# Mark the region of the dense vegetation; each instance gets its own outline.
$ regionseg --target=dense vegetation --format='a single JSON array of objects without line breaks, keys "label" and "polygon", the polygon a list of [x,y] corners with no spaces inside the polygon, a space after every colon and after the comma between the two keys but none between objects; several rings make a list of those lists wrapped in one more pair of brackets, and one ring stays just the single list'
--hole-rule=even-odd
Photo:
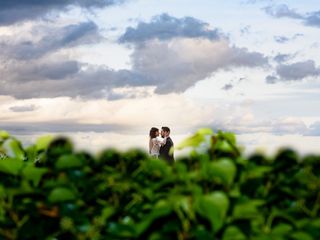
[{"label": "dense vegetation", "polygon": [[202,129],[181,144],[180,148],[189,147],[193,149],[190,155],[177,161],[171,166],[164,161],[149,158],[143,151],[133,150],[122,153],[109,148],[96,157],[84,152],[75,152],[69,139],[44,137],[38,140],[35,144],[24,149],[19,141],[0,130],[0,239],[148,239],[152,240],[173,239],[219,239],[223,240],[262,239],[282,240],[280,239],[305,240],[320,239],[320,156],[311,156],[300,157],[295,151],[288,149],[280,150],[276,156],[270,158],[260,154],[244,157],[237,145],[233,134],[222,132],[214,134],[209,129]]}]

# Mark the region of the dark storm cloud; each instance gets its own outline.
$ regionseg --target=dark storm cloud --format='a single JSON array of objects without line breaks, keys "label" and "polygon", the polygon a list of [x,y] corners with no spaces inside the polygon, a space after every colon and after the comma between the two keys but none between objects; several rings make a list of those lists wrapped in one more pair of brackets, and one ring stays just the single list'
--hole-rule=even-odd
[{"label": "dark storm cloud", "polygon": [[54,28],[44,29],[44,35],[38,42],[26,41],[14,42],[15,39],[9,38],[5,39],[5,38],[0,39],[0,46],[2,50],[0,56],[3,55],[7,58],[13,58],[22,60],[38,58],[46,54],[54,52],[60,49],[98,42],[102,39],[96,24],[90,21],[76,24],[68,25],[64,27],[60,28]]},{"label": "dark storm cloud", "polygon": [[37,19],[44,16],[48,13],[55,10],[60,11],[66,10],[70,7],[75,6],[83,8],[100,8],[125,2],[127,0],[0,0],[0,25],[8,25],[12,24],[26,20],[32,20]]},{"label": "dark storm cloud", "polygon": [[221,37],[221,33],[216,29],[212,30],[208,29],[209,25],[199,20],[192,17],[176,18],[171,16],[167,14],[163,14],[158,16],[153,17],[150,23],[140,22],[135,28],[131,27],[127,28],[125,33],[119,38],[119,42],[124,43],[128,42],[135,43],[140,43],[152,39],[166,40],[178,37],[193,38],[197,38],[218,39]]}]

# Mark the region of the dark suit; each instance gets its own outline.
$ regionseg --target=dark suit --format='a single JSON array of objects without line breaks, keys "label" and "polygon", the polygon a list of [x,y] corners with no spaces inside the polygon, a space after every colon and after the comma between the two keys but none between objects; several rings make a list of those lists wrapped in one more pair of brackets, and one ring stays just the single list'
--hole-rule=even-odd
[{"label": "dark suit", "polygon": [[172,140],[169,136],[166,140],[166,144],[165,145],[160,147],[160,156],[158,156],[162,159],[165,159],[168,163],[172,163],[174,162],[174,158],[173,154],[171,154],[169,153],[172,146],[173,147],[174,145]]}]

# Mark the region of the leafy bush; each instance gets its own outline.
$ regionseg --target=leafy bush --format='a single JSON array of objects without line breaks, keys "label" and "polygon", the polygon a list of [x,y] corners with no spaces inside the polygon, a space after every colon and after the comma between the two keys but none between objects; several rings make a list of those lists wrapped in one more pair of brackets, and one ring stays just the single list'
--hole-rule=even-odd
[{"label": "leafy bush", "polygon": [[186,140],[177,148],[190,147],[194,149],[189,156],[178,160],[171,166],[164,161],[149,158],[144,151],[132,150],[122,153],[114,149],[107,149],[97,156],[93,156],[85,152],[75,152],[70,141],[64,138],[52,139],[46,136],[24,150],[20,142],[4,131],[0,132],[0,239],[148,239],[152,240],[169,239],[212,239],[231,240],[254,239],[281,239],[304,240],[320,239],[320,156],[299,157],[297,153],[289,149],[282,149],[273,159],[257,154],[245,158],[236,144],[235,136],[230,133],[220,132],[213,134],[210,130],[202,129]]}]

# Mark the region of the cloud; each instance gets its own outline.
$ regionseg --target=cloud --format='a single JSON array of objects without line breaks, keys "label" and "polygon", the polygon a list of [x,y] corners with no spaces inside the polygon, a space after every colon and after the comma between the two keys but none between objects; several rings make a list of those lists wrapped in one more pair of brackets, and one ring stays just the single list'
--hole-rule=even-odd
[{"label": "cloud", "polygon": [[36,106],[34,105],[23,105],[21,106],[13,106],[9,108],[12,112],[31,112],[35,110],[36,110]]},{"label": "cloud", "polygon": [[308,129],[308,128],[304,122],[298,119],[289,117],[285,117],[287,118],[280,119],[273,122],[272,121],[271,127],[272,125],[271,131],[273,134],[278,135],[294,134],[298,134],[302,135],[309,130]]},{"label": "cloud", "polygon": [[269,74],[266,78],[266,83],[271,84],[275,84],[278,80],[278,78],[274,76],[270,75]]},{"label": "cloud", "polygon": [[210,25],[192,17],[176,18],[165,14],[153,17],[149,23],[141,22],[134,28],[132,27],[127,28],[126,32],[119,38],[119,43],[129,43],[133,45],[134,50],[131,56],[133,70],[146,77],[144,78],[146,85],[152,85],[156,87],[155,92],[159,94],[166,94],[172,92],[182,92],[191,87],[197,82],[213,75],[216,71],[229,69],[239,67],[257,67],[266,66],[268,62],[267,58],[259,52],[251,52],[244,48],[239,48],[231,45],[226,37],[217,29],[212,29]]},{"label": "cloud", "polygon": [[243,110],[237,114],[243,114],[243,116],[237,116],[234,113],[231,118],[225,118],[221,120],[212,122],[209,126],[216,130],[232,131],[239,135],[246,134],[265,133],[269,133],[274,135],[281,136],[289,134],[296,134],[303,135],[309,132],[310,130],[304,122],[298,118],[288,117],[269,120],[265,120],[261,121],[252,117],[247,118],[248,113],[242,109]]},{"label": "cloud", "polygon": [[59,28],[50,28],[43,29],[42,34],[44,35],[39,41],[21,40],[17,41],[11,37],[7,38],[0,38],[0,48],[3,49],[0,54],[7,58],[14,58],[20,60],[26,60],[38,58],[64,48],[68,48],[72,47],[86,44],[90,44],[99,42],[102,38],[99,32],[98,27],[94,22],[88,21],[90,22],[83,22],[76,24],[69,25]]},{"label": "cloud", "polygon": [[317,121],[310,125],[309,130],[303,135],[308,136],[320,136],[320,121]]},{"label": "cloud", "polygon": [[279,5],[274,5],[263,8],[265,12],[271,16],[278,18],[288,17],[289,18],[299,19],[303,19],[303,16],[296,11],[295,9],[291,9],[285,4],[281,4]]},{"label": "cloud", "polygon": [[[36,129],[39,122],[39,131],[61,131],[65,129],[72,131],[108,131],[108,126],[115,126],[114,130],[130,134],[137,133],[145,133],[147,138],[147,133],[152,126],[160,127],[164,124],[174,128],[174,133],[185,133],[190,130],[190,126],[211,120],[216,106],[192,101],[183,95],[173,94],[167,95],[153,95],[141,98],[131,99],[122,99],[118,101],[94,100],[73,99],[64,97],[47,99],[12,100],[6,104],[1,102],[0,107],[2,114],[0,117],[0,128],[12,126],[11,130],[18,126],[19,128],[27,125],[22,129],[27,129],[30,125],[31,129]],[[14,106],[33,105],[37,105],[37,112],[13,112],[8,108]],[[68,127],[74,123],[75,127]],[[172,103],[169,108],[168,102]],[[185,114],[190,112],[194,114]],[[78,127],[79,123],[82,126]]]},{"label": "cloud", "polygon": [[[45,59],[44,61],[36,60],[32,61],[14,62],[7,65],[5,69],[0,70],[5,77],[1,80],[3,81],[2,86],[3,90],[8,86],[16,84],[22,84],[22,89],[24,84],[30,83],[35,83],[35,85],[38,80],[43,82],[40,84],[44,84],[46,80],[64,80],[68,77],[77,73],[80,71],[80,64],[76,61],[70,60],[64,61],[59,59],[57,60],[51,60]],[[2,92],[0,89],[0,94]]]},{"label": "cloud", "polygon": [[298,33],[300,34],[295,34],[295,35],[291,37],[281,36],[275,36],[274,39],[275,41],[282,44],[282,43],[286,43],[292,40],[294,40],[299,37],[303,36],[303,34]]},{"label": "cloud", "polygon": [[282,81],[290,81],[294,80],[296,81],[305,79],[303,78],[312,77],[319,77],[320,75],[320,67],[316,67],[315,62],[312,60],[308,60],[306,61],[298,62],[290,64],[285,64],[281,63],[277,66],[276,71],[277,72],[272,75],[270,75],[266,77],[266,83],[271,84]]},{"label": "cloud", "polygon": [[305,20],[305,24],[311,26],[320,27],[320,11],[316,11],[318,12],[314,12],[307,14],[308,15],[304,18]]},{"label": "cloud", "polygon": [[226,91],[227,91],[232,89],[233,87],[233,85],[231,84],[226,84],[221,88]]},{"label": "cloud", "polygon": [[249,25],[248,25],[244,26],[244,27],[240,29],[240,32],[242,36],[248,35],[251,31],[251,26]]},{"label": "cloud", "polygon": [[280,53],[278,54],[272,59],[278,63],[282,63],[287,61],[293,58],[294,56],[295,55],[287,54],[280,54]]},{"label": "cloud", "polygon": [[124,133],[129,131],[132,127],[114,124],[88,124],[80,123],[69,121],[50,121],[46,122],[25,122],[21,123],[13,122],[7,123],[9,122],[0,122],[0,129],[3,129],[13,134],[24,135],[31,135],[37,133],[50,133],[83,132],[97,132],[95,133],[111,132]]},{"label": "cloud", "polygon": [[[90,42],[97,34],[97,29],[94,23],[82,23],[61,28],[58,32],[56,38],[49,34],[45,34],[37,43],[30,43],[24,48],[22,43],[15,44],[5,53],[12,58],[0,67],[0,73],[5,77],[0,80],[1,86],[0,95],[10,95],[19,99],[30,98],[57,97],[61,96],[116,100],[123,98],[133,98],[148,95],[148,89],[137,94],[134,93],[135,88],[153,88],[156,94],[180,93],[185,91],[199,81],[211,76],[219,70],[228,70],[241,67],[263,67],[268,65],[268,59],[263,54],[234,46],[225,38],[218,38],[217,30],[210,30],[207,24],[193,18],[187,17],[179,19],[165,15],[155,17],[150,23],[140,23],[132,33],[131,38],[125,37],[127,43],[130,39],[133,49],[131,57],[132,66],[130,70],[114,70],[103,66],[94,66],[82,63],[71,59],[62,53],[50,54],[59,48],[63,49],[71,46],[84,44]],[[162,35],[163,21],[169,34]],[[120,89],[133,89],[133,91],[116,91]],[[151,28],[149,32],[144,30]],[[141,44],[138,40],[145,42]]]},{"label": "cloud", "polygon": [[260,3],[264,2],[268,2],[269,3],[275,1],[273,0],[242,0],[241,3],[244,4],[256,4],[262,2]]},{"label": "cloud", "polygon": [[[127,78],[125,71],[121,71],[114,76],[114,71],[106,68],[104,66],[98,67],[93,70],[85,64],[79,62],[70,58],[64,50],[70,48],[87,44],[98,43],[102,38],[95,23],[90,21],[59,27],[55,27],[49,26],[45,28],[41,26],[37,30],[35,26],[30,31],[35,33],[30,40],[23,36],[16,38],[9,36],[0,38],[0,47],[4,50],[0,52],[0,60],[2,60],[0,67],[0,72],[3,77],[0,80],[1,86],[0,95],[11,95],[18,99],[29,98],[68,96],[76,97],[82,94],[84,98],[89,97],[104,96],[101,92],[116,85],[117,81],[113,80],[107,81],[111,78],[117,78],[120,85],[125,87]],[[134,74],[131,74],[132,83],[134,81]],[[82,70],[85,66],[87,70]],[[111,90],[108,90],[111,96]]]},{"label": "cloud", "polygon": [[168,40],[174,38],[180,37],[185,38],[204,38],[214,40],[220,39],[222,36],[218,29],[210,29],[208,24],[192,17],[176,18],[171,16],[167,14],[162,14],[152,18],[151,22],[148,23],[142,22],[139,23],[136,28],[128,27],[123,35],[119,39],[119,43],[141,43],[151,39]]},{"label": "cloud", "polygon": [[311,12],[302,14],[297,12],[295,9],[291,9],[285,4],[282,4],[278,5],[271,5],[262,9],[269,15],[276,18],[284,18],[284,17],[288,18],[297,19],[301,20],[304,25],[316,27],[320,27],[320,11]]},{"label": "cloud", "polygon": [[274,39],[276,42],[281,43],[285,43],[289,41],[290,39],[288,37],[282,36],[275,36]]},{"label": "cloud", "polygon": [[52,11],[64,11],[71,7],[80,7],[84,9],[100,8],[118,4],[125,2],[127,0],[68,0],[70,1],[62,0],[48,0],[44,1],[26,0],[6,0],[0,2],[0,25],[8,25],[16,23],[27,20],[33,20],[38,19],[44,16]]},{"label": "cloud", "polygon": [[185,38],[183,39],[174,39],[167,41],[152,40],[147,42],[142,46],[136,46],[135,50],[131,56],[134,70],[146,76],[147,83],[156,86],[156,93],[163,94],[174,92],[182,92],[191,87],[197,82],[211,76],[219,70],[226,70],[239,67],[257,67],[266,66],[268,62],[267,58],[261,54],[256,52],[251,52],[244,48],[239,48],[234,46],[230,46],[229,42],[226,40],[213,41],[208,39],[195,39]]},{"label": "cloud", "polygon": [[120,95],[114,92],[114,88],[130,86],[131,87],[152,85],[145,80],[143,75],[126,70],[121,70],[117,71],[101,66],[94,66],[84,65],[75,61],[60,61],[57,59],[49,63],[42,63],[38,61],[29,63],[33,67],[29,67],[27,63],[18,63],[14,66],[11,66],[5,71],[6,79],[0,79],[1,88],[0,89],[0,95],[9,95],[19,99],[60,97],[62,96],[77,97],[81,97],[85,99],[95,99],[99,98],[106,99],[114,99],[132,97],[132,94],[120,93]]},{"label": "cloud", "polygon": [[281,80],[301,80],[304,78],[314,76],[312,77],[316,77],[320,76],[320,68],[315,66],[315,62],[312,60],[306,60],[308,61],[294,63],[292,64],[281,64],[277,67],[276,71],[278,75]]}]

